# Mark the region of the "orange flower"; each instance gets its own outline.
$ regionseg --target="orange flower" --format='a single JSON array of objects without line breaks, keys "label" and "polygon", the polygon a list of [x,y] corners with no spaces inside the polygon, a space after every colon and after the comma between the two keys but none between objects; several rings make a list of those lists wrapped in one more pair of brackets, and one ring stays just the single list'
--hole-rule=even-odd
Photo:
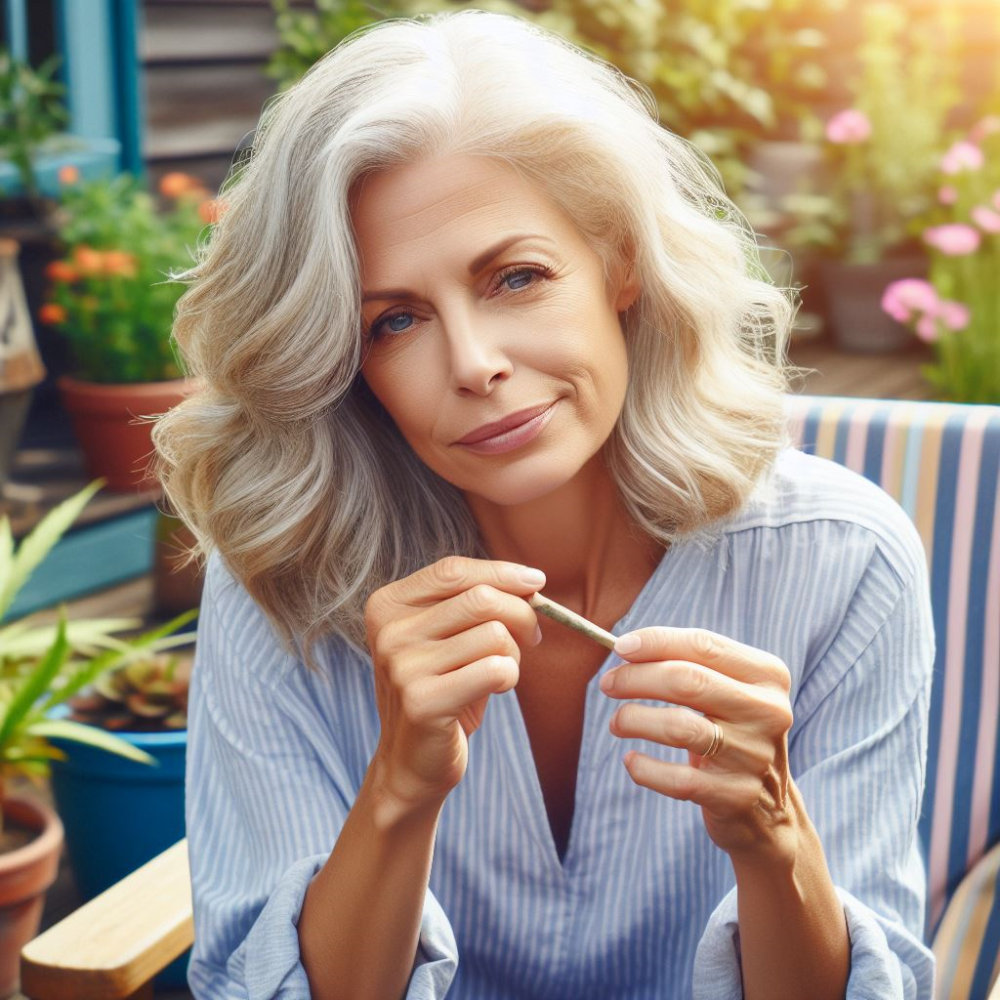
[{"label": "orange flower", "polygon": [[226,202],[222,199],[211,199],[202,202],[198,208],[198,213],[203,222],[210,224],[216,223],[228,206]]},{"label": "orange flower", "polygon": [[86,245],[82,244],[74,248],[73,257],[81,274],[89,277],[104,274],[104,254]]},{"label": "orange flower", "polygon": [[46,303],[40,307],[38,314],[39,319],[43,324],[52,325],[63,323],[66,319],[66,314],[65,310],[61,305],[54,303]]},{"label": "orange flower", "polygon": [[49,263],[46,268],[45,272],[47,277],[52,281],[73,282],[79,279],[79,274],[77,270],[69,261],[61,260],[57,260]]},{"label": "orange flower", "polygon": [[172,172],[163,176],[159,183],[159,190],[164,196],[175,198],[191,190],[203,188],[203,184],[197,178],[182,172]]},{"label": "orange flower", "polygon": [[119,250],[110,250],[103,253],[104,267],[104,273],[111,275],[119,275],[130,278],[135,277],[137,268],[135,255]]},{"label": "orange flower", "polygon": [[74,165],[68,164],[60,168],[58,172],[58,180],[60,184],[67,185],[73,184],[79,180],[80,174],[78,168]]}]

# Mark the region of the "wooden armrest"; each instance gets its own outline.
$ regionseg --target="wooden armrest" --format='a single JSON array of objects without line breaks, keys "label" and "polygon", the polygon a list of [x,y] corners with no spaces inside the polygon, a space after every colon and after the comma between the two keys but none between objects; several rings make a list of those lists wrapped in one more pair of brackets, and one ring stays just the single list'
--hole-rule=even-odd
[{"label": "wooden armrest", "polygon": [[122,1000],[129,997],[151,995],[148,984],[152,978],[193,944],[194,932],[187,840],[183,839],[25,945],[21,952],[21,992],[31,1000]]}]

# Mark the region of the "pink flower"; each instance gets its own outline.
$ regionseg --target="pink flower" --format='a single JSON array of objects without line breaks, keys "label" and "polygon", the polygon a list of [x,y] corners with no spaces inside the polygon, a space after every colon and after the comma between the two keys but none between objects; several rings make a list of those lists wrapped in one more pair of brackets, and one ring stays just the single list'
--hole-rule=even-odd
[{"label": "pink flower", "polygon": [[939,308],[938,315],[949,329],[953,331],[959,331],[965,329],[968,325],[971,315],[970,308],[961,302],[950,300],[942,300]]},{"label": "pink flower", "polygon": [[984,232],[991,233],[1000,233],[1000,215],[989,207],[980,205],[973,208],[970,213],[973,219],[976,223]]},{"label": "pink flower", "polygon": [[958,199],[958,191],[954,186],[948,185],[940,187],[938,194],[939,201],[943,204],[950,205],[955,204]]},{"label": "pink flower", "polygon": [[864,112],[856,109],[847,109],[836,114],[826,124],[826,136],[829,141],[840,144],[853,144],[865,141],[871,135],[871,124]]},{"label": "pink flower", "polygon": [[962,140],[957,142],[946,152],[941,161],[940,168],[943,173],[950,175],[957,174],[965,170],[973,171],[981,169],[985,159],[982,150],[975,144]]},{"label": "pink flower", "polygon": [[971,226],[963,224],[946,224],[927,229],[923,234],[924,242],[949,256],[963,256],[974,252],[979,248],[981,241],[980,232]]},{"label": "pink flower", "polygon": [[898,322],[905,323],[912,319],[912,312],[934,314],[939,307],[940,302],[935,288],[924,279],[908,278],[895,281],[888,285],[883,294],[881,301],[882,309]]},{"label": "pink flower", "polygon": [[1000,131],[1000,116],[994,115],[990,115],[985,117],[973,126],[968,135],[968,141],[979,144],[987,135]]},{"label": "pink flower", "polygon": [[925,342],[931,343],[937,340],[940,334],[937,320],[933,314],[929,314],[922,317],[916,324],[915,331],[918,337]]},{"label": "pink flower", "polygon": [[993,194],[992,200],[995,207],[1000,211],[1000,188]]},{"label": "pink flower", "polygon": [[952,300],[941,300],[936,309],[928,312],[919,319],[915,326],[915,331],[918,337],[926,342],[931,343],[939,339],[942,334],[947,331],[959,331],[967,328],[971,315],[971,311],[965,304]]}]

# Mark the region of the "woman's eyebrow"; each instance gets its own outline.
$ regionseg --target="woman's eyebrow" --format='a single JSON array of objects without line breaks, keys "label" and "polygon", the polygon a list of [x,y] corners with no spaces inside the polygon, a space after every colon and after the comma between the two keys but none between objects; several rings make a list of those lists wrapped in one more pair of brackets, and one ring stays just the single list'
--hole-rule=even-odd
[{"label": "woman's eyebrow", "polygon": [[[494,259],[509,248],[521,242],[531,240],[551,245],[555,242],[544,236],[537,234],[515,234],[506,236],[475,257],[468,266],[468,273],[473,276]],[[362,302],[384,299],[416,299],[421,297],[406,289],[384,289],[367,292],[363,295]]]},{"label": "woman's eyebrow", "polygon": [[518,243],[529,240],[533,240],[549,244],[554,242],[548,238],[538,234],[520,234],[505,237],[476,257],[470,264],[468,269],[469,275],[474,275],[494,259],[506,250]]}]

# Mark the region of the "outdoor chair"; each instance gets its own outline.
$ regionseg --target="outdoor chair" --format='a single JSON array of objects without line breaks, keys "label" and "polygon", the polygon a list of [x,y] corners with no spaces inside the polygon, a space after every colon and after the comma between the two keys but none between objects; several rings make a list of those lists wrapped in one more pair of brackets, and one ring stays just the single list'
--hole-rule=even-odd
[{"label": "outdoor chair", "polygon": [[[930,719],[927,782],[919,828],[929,882],[924,939],[934,948],[938,965],[936,1000],[1000,1000],[1000,898],[996,892],[1000,862],[1000,619],[1000,407],[902,401],[788,395],[787,412],[799,448],[836,461],[868,477],[896,499],[913,520],[924,543],[928,561],[937,648]],[[192,945],[193,929],[186,840],[182,841],[26,945],[22,951],[22,992],[31,1000],[103,1000],[150,996],[148,980]]]}]

